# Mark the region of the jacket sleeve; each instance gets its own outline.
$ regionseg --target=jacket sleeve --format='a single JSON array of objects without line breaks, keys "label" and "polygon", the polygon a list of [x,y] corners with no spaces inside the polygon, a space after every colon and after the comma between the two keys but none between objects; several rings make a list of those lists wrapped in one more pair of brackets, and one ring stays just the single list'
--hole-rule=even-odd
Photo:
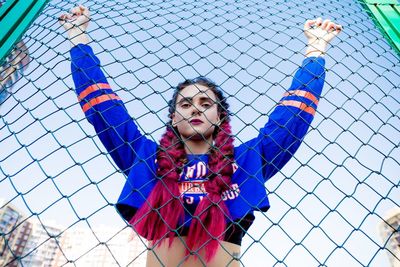
[{"label": "jacket sleeve", "polygon": [[112,90],[100,68],[100,61],[94,54],[92,48],[87,45],[79,44],[71,49],[70,53],[72,60],[71,70],[79,102],[84,113],[89,122],[93,125],[98,136],[109,153],[121,171],[128,175],[134,160],[137,156],[135,152],[142,146],[149,142],[153,142],[142,135],[133,120],[129,115],[123,103],[117,94]]},{"label": "jacket sleeve", "polygon": [[269,116],[269,119],[265,126],[260,130],[258,137],[245,143],[247,149],[256,150],[261,154],[264,181],[266,181],[283,168],[286,163],[291,159],[296,151],[299,147],[314,117],[323,86],[325,77],[325,60],[321,57],[307,57],[296,72],[290,87],[285,93],[272,112]]}]

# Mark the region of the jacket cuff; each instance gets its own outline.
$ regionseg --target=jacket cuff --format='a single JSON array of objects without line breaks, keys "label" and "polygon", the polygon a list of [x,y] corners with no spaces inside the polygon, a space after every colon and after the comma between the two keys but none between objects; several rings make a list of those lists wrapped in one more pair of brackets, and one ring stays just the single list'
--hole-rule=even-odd
[{"label": "jacket cuff", "polygon": [[71,48],[70,52],[71,58],[74,61],[78,59],[82,58],[86,56],[94,54],[92,49],[89,45],[85,44],[79,44]]}]

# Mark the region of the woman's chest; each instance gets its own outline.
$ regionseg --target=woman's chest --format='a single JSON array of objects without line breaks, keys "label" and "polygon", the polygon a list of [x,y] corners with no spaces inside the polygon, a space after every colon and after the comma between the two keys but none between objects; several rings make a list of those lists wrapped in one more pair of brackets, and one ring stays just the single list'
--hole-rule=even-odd
[{"label": "woman's chest", "polygon": [[[185,165],[180,174],[180,178],[178,184],[181,197],[184,203],[187,210],[192,213],[195,209],[200,201],[207,195],[207,188],[206,184],[208,180],[209,169],[205,161],[197,160],[199,161],[193,161]],[[240,191],[239,185],[235,178],[235,174],[232,175],[230,184],[228,189],[223,189],[221,195],[221,199],[224,201],[233,201],[239,197]],[[232,166],[234,173],[237,169],[237,168],[234,163]]]}]

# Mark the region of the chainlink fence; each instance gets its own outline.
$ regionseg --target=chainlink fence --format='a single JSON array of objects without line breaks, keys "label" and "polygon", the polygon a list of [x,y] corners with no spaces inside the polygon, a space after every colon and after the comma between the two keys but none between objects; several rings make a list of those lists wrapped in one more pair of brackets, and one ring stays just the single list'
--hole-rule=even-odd
[{"label": "chainlink fence", "polygon": [[[231,106],[233,131],[238,145],[255,136],[268,119],[268,115],[290,85],[294,73],[304,58],[306,42],[302,29],[306,19],[319,17],[328,18],[344,26],[344,32],[333,41],[326,55],[326,82],[315,118],[300,148],[288,164],[266,184],[272,208],[266,213],[256,212],[256,220],[244,238],[239,261],[244,266],[400,266],[399,206],[400,136],[400,66],[399,58],[357,0],[303,1],[264,1],[260,0],[188,1],[144,1],[104,1],[78,1],[91,9],[92,19],[89,29],[91,45],[102,62],[103,69],[112,87],[123,100],[131,116],[148,137],[159,140],[167,120],[167,102],[172,96],[172,88],[185,79],[202,75],[211,78],[223,89]],[[0,198],[0,266],[145,266],[147,242],[133,234],[131,229],[116,212],[114,205],[126,178],[117,168],[85,118],[76,98],[70,71],[70,44],[56,18],[79,2],[55,0],[50,2],[28,30],[14,52],[14,58],[28,54],[30,59],[19,67],[18,60],[2,69],[2,94],[0,110]],[[15,65],[15,72],[4,72]]]}]

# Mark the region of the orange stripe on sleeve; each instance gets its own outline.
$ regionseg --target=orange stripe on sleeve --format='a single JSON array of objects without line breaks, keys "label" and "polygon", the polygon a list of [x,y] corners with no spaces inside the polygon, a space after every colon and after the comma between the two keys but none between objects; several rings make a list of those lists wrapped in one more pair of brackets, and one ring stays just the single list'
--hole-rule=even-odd
[{"label": "orange stripe on sleeve", "polygon": [[314,116],[314,115],[316,111],[313,107],[309,106],[306,104],[302,102],[293,100],[285,100],[280,102],[279,101],[279,105],[290,106],[296,107]]},{"label": "orange stripe on sleeve", "polygon": [[284,97],[289,96],[290,96],[294,95],[303,97],[308,99],[312,101],[316,105],[318,105],[318,99],[310,92],[302,90],[291,90],[293,91],[289,91],[284,94]]},{"label": "orange stripe on sleeve", "polygon": [[114,94],[109,94],[111,95],[102,95],[98,97],[94,98],[85,104],[82,108],[84,112],[85,112],[96,105],[97,105],[106,101],[113,100],[121,100],[120,97]]},{"label": "orange stripe on sleeve", "polygon": [[78,99],[80,101],[85,98],[85,97],[91,93],[101,89],[111,89],[110,85],[107,83],[97,83],[89,86],[85,89],[79,94]]}]

